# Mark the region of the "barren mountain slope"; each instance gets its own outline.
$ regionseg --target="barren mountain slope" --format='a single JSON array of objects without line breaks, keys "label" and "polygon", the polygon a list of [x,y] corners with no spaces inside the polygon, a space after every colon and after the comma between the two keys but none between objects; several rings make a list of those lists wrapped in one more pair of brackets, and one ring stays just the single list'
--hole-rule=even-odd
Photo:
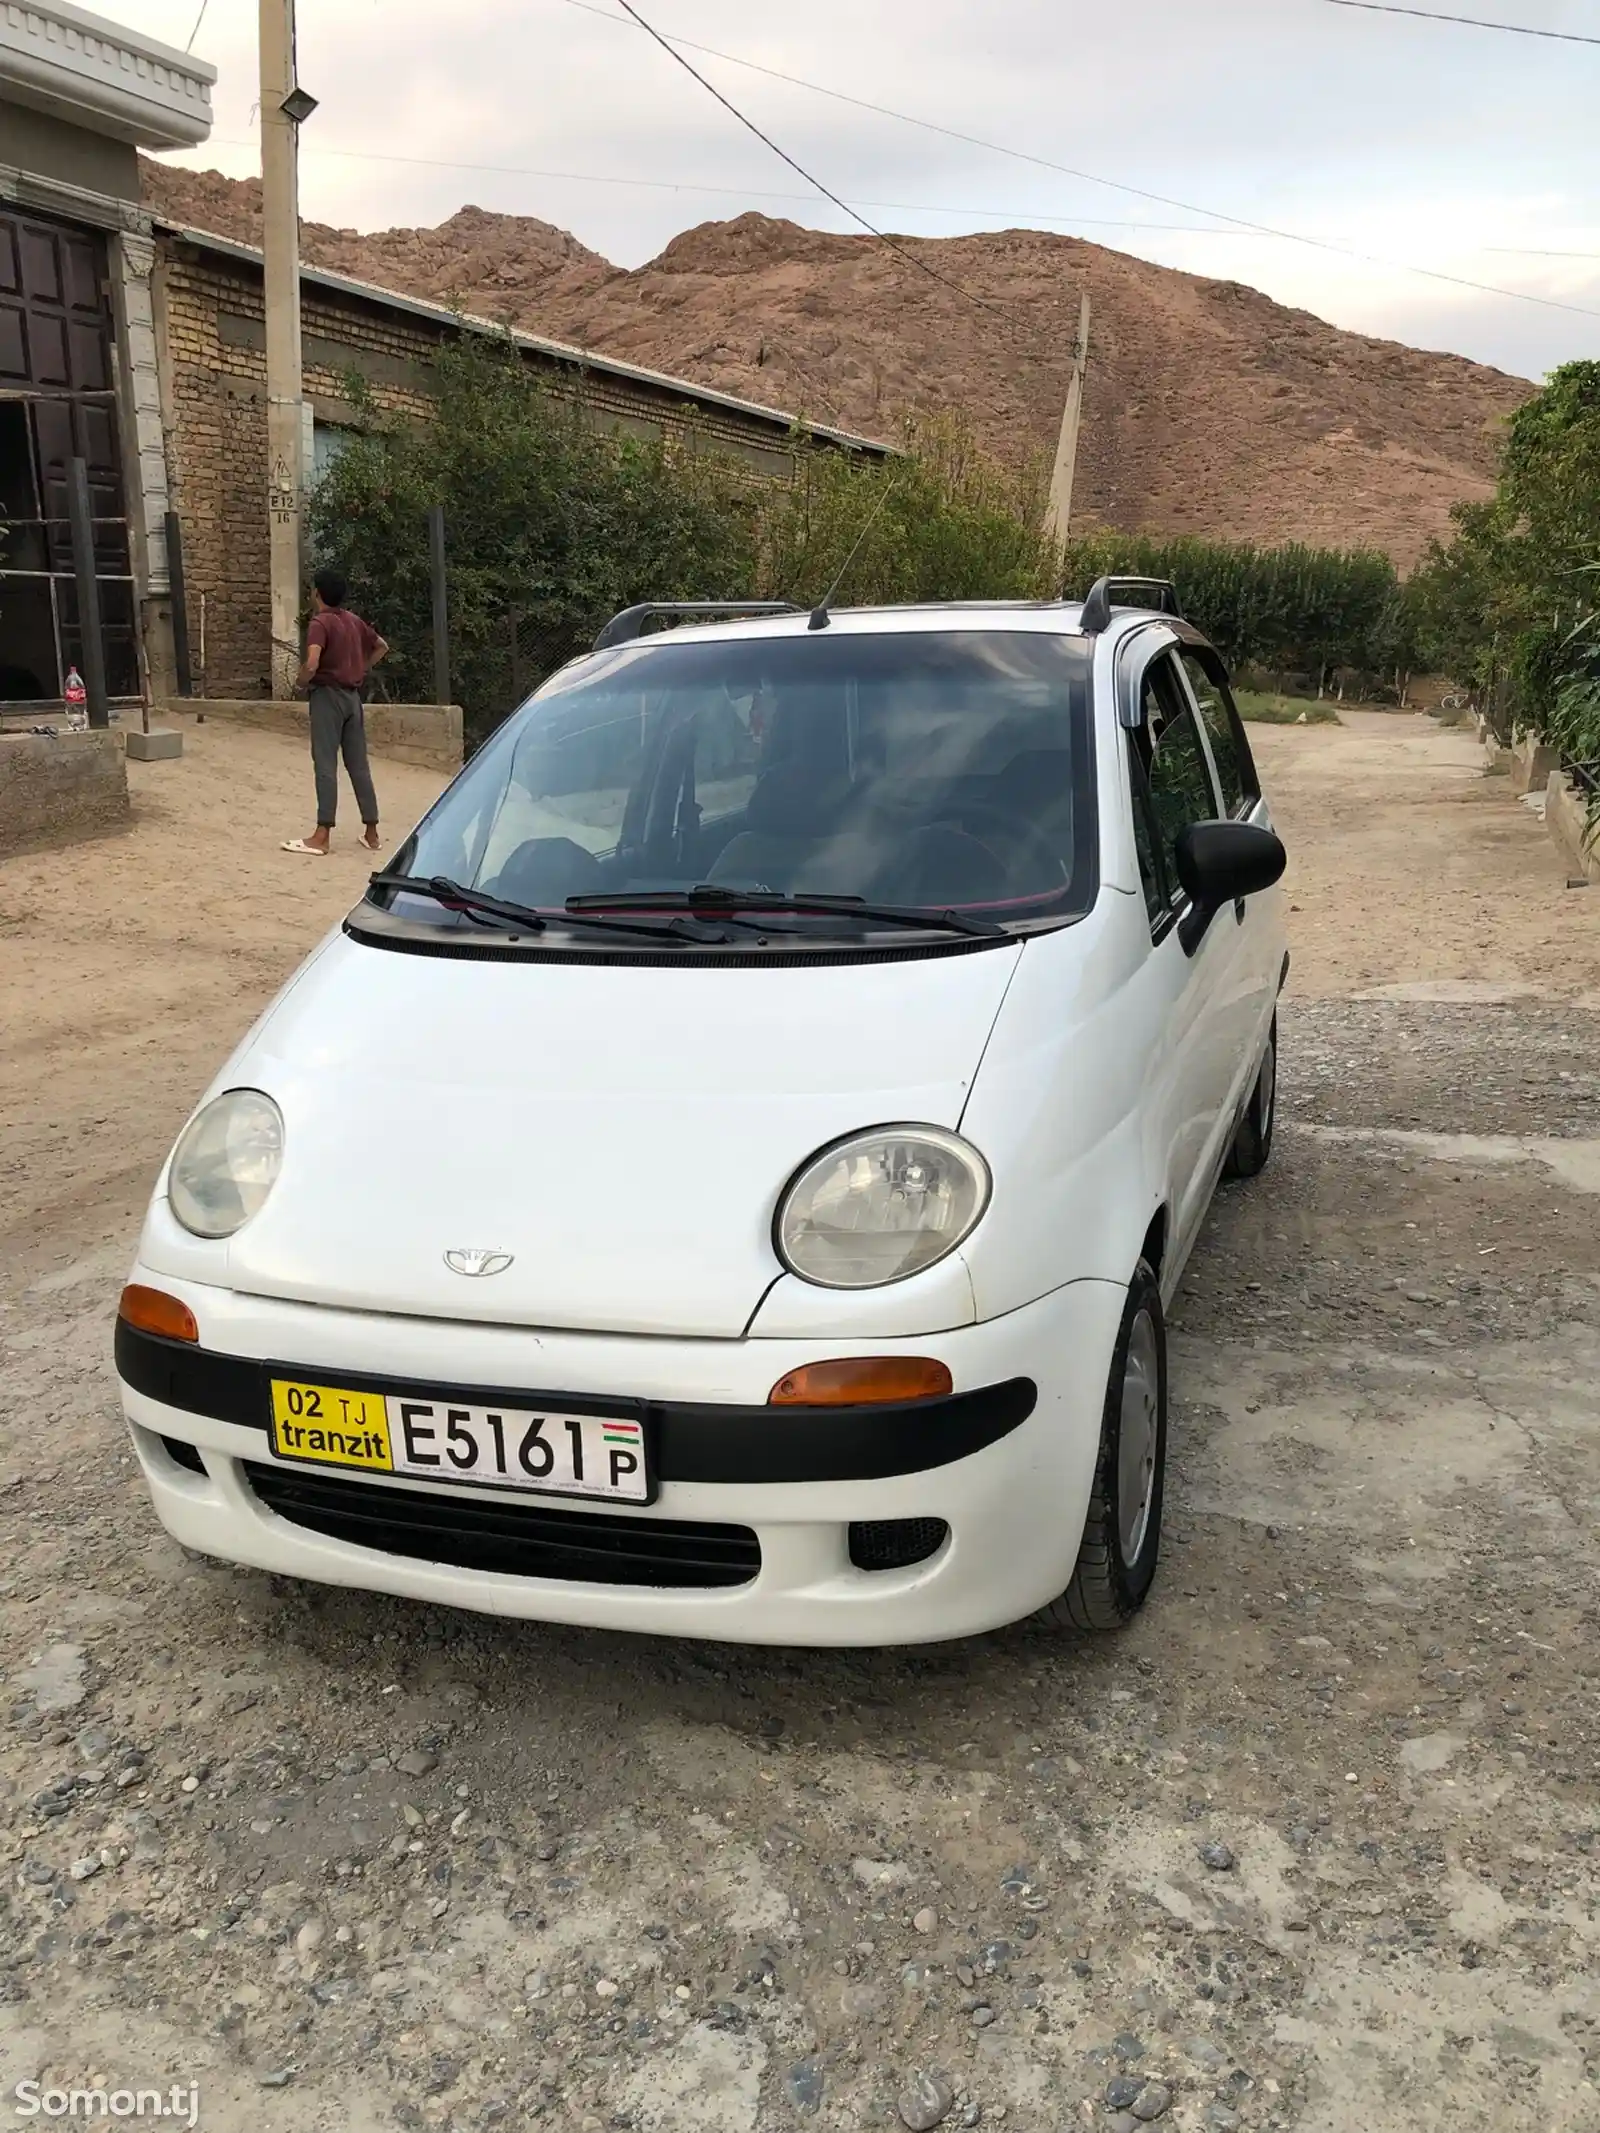
[{"label": "barren mountain slope", "polygon": [[[1053,453],[1082,289],[1092,294],[1094,319],[1076,518],[1130,530],[1387,547],[1404,567],[1447,525],[1450,505],[1489,493],[1498,424],[1532,389],[1528,382],[1458,358],[1344,332],[1235,283],[1204,280],[1069,237],[1022,229],[938,241],[902,240],[946,280],[933,279],[871,239],[820,233],[754,214],[686,231],[641,270],[618,271],[548,223],[465,208],[436,230],[357,233],[306,225],[308,261],[414,293],[448,299],[549,335],[870,434],[893,435],[903,414],[927,407],[962,407],[990,448],[1014,464]],[[259,186],[147,164],[147,198],[174,217],[248,240],[259,230]]]},{"label": "barren mountain slope", "polygon": [[542,325],[568,339],[877,434],[887,431],[902,411],[929,403],[964,406],[991,448],[1013,462],[1054,450],[1082,289],[1090,290],[1094,312],[1077,511],[1120,528],[1384,546],[1409,565],[1458,500],[1489,493],[1498,424],[1532,389],[1526,382],[1465,361],[1340,331],[1235,283],[1202,280],[1078,240],[1022,229],[914,246],[977,303],[908,266],[873,240],[816,233],[754,215],[684,233],[647,267],[580,290],[553,290],[537,308]]},{"label": "barren mountain slope", "polygon": [[[302,221],[302,249],[306,264],[489,316],[527,324],[527,303],[554,279],[581,288],[614,276],[617,270],[564,231],[534,218],[502,216],[467,206],[438,227],[365,233]],[[261,244],[262,197],[260,180],[232,180],[215,171],[193,171],[140,158],[145,203],[170,219],[251,245]]]}]

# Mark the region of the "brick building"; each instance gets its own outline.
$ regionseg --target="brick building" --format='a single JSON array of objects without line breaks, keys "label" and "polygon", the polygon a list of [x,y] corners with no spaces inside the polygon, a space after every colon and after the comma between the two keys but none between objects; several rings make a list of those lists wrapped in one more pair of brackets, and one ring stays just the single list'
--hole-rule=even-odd
[{"label": "brick building", "polygon": [[[191,670],[212,696],[270,693],[264,315],[260,252],[153,217],[140,202],[136,149],[196,146],[209,134],[215,68],[62,0],[0,0],[0,716],[59,699],[67,666],[83,664],[67,513],[67,468],[79,456],[88,466],[108,687],[113,698],[138,695],[142,654],[155,697],[177,685],[174,566],[180,563]],[[352,371],[364,378],[380,419],[429,416],[431,372],[442,343],[463,332],[500,332],[427,303],[307,268],[301,278],[308,467],[322,468],[362,416],[346,397]],[[796,449],[790,415],[529,335],[514,336],[527,362],[582,402],[596,421],[651,435],[686,433],[745,462],[754,478],[790,479]],[[804,449],[844,449],[884,457],[887,446],[820,429]]]},{"label": "brick building", "polygon": [[140,642],[165,639],[167,619],[166,473],[152,307],[153,236],[140,202],[136,149],[193,146],[209,133],[213,67],[59,0],[0,0],[0,704],[58,699],[66,666],[84,662],[68,521],[68,472],[74,458],[86,461],[108,686],[115,696],[137,693]]},{"label": "brick building", "polygon": [[[211,696],[240,697],[269,694],[269,655],[265,337],[261,255],[251,247],[155,218],[153,304],[168,478],[182,533],[191,646],[197,675]],[[442,344],[467,330],[504,335],[504,328],[461,318],[442,307],[306,267],[302,272],[302,355],[308,429],[306,464],[320,474],[348,435],[368,419],[347,397],[352,372],[365,382],[378,420],[429,417],[432,367]],[[580,400],[595,421],[643,436],[687,435],[738,458],[756,478],[788,480],[794,468],[794,416],[522,332],[511,336],[532,368]],[[812,428],[810,449],[849,449],[882,458],[888,447],[836,431]],[[199,673],[203,613],[204,673]]]}]

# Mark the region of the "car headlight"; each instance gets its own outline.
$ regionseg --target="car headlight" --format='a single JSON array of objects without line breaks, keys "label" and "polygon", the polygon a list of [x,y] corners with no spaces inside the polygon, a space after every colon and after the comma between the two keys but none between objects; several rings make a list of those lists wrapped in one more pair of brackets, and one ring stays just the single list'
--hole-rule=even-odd
[{"label": "car headlight", "polygon": [[187,1126],[174,1151],[169,1170],[168,1197],[175,1216],[186,1229],[203,1238],[229,1238],[261,1208],[278,1176],[282,1158],[284,1131],[281,1113],[270,1097],[254,1089],[228,1090],[202,1109]]},{"label": "car headlight", "polygon": [[887,1126],[848,1138],[820,1152],[797,1173],[779,1205],[775,1233],[778,1255],[793,1272],[816,1285],[842,1289],[867,1289],[906,1279],[943,1259],[969,1235],[988,1205],[992,1180],[979,1152],[955,1135],[932,1126]]}]

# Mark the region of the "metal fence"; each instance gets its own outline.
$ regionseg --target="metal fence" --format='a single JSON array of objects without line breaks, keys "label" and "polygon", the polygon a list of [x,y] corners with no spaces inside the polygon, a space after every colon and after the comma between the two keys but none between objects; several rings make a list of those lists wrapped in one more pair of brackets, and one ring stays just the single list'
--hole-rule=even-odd
[{"label": "metal fence", "polygon": [[469,644],[457,635],[452,656],[457,699],[465,706],[468,746],[476,747],[545,680],[572,659],[591,650],[596,632],[606,616],[578,615],[563,607],[537,605],[510,609],[494,620],[478,640]]},{"label": "metal fence", "polygon": [[591,650],[598,625],[592,617],[575,617],[571,613],[540,607],[509,612],[504,618],[506,682],[508,704],[517,704],[568,661]]},{"label": "metal fence", "polygon": [[[85,460],[75,457],[67,463],[67,515],[6,517],[0,524],[0,596],[8,586],[38,588],[47,601],[48,633],[62,691],[68,668],[77,669],[85,686],[89,725],[106,727],[112,702],[141,701],[146,690],[128,520],[124,516],[95,514]],[[15,717],[30,702],[40,708],[62,700],[55,691],[35,687],[31,694],[1,687]],[[68,566],[57,560],[63,528],[67,529]]]},{"label": "metal fence", "polygon": [[[497,614],[462,613],[453,596],[453,564],[446,511],[436,504],[427,513],[427,605],[421,614],[409,606],[410,632],[402,622],[388,632],[396,641],[396,657],[373,671],[369,685],[372,700],[426,700],[463,706],[467,749],[475,748],[554,671],[589,649],[611,609],[595,613],[579,610],[570,602],[536,601],[509,604]],[[385,608],[380,589],[371,587],[380,615]]]}]

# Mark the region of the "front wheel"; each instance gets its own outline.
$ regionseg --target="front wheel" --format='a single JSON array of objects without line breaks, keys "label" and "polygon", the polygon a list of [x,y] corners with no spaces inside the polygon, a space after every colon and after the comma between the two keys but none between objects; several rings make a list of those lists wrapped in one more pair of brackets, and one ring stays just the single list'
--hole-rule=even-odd
[{"label": "front wheel", "polygon": [[1275,1014],[1249,1103],[1237,1129],[1226,1163],[1226,1174],[1233,1178],[1253,1178],[1264,1169],[1270,1157],[1275,1123],[1278,1028]]},{"label": "front wheel", "polygon": [[1042,1619],[1056,1627],[1111,1632],[1124,1626],[1142,1608],[1153,1583],[1159,1555],[1167,1434],[1167,1365],[1164,1317],[1157,1279],[1149,1264],[1141,1260],[1131,1282],[1114,1352],[1103,1413],[1100,1444],[1090,1502],[1075,1572],[1066,1592],[1042,1610]]}]

